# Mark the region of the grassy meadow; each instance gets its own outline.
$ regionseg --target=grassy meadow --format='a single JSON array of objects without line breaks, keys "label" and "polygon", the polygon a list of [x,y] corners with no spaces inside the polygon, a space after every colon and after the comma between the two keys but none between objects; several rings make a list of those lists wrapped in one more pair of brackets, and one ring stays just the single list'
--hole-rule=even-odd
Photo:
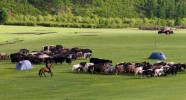
[{"label": "grassy meadow", "polygon": [[[71,65],[63,64],[54,64],[54,76],[50,77],[46,72],[47,77],[39,77],[38,72],[40,68],[44,67],[44,64],[37,65],[33,65],[34,69],[22,71],[15,70],[15,66],[16,64],[9,61],[0,62],[0,99],[3,100],[104,100],[102,99],[111,100],[176,100],[186,100],[185,92],[186,94],[186,71],[179,72],[177,76],[169,77],[160,77],[140,79],[140,76],[128,75],[94,75],[83,73],[71,73]],[[152,52],[157,51],[164,52],[167,58],[166,62],[173,61],[179,63],[186,63],[186,30],[174,30],[175,34],[171,35],[157,34],[157,31],[150,31],[134,29],[90,29],[64,28],[42,27],[8,26],[4,26],[0,25],[0,53],[4,52],[9,54],[17,52],[22,48],[26,48],[32,51],[37,50],[41,50],[43,45],[55,45],[60,44],[67,48],[77,47],[82,48],[88,48],[93,50],[93,55],[91,56],[113,60],[113,65],[120,62],[137,62],[148,61],[152,63],[156,62],[156,60],[149,60],[148,58]],[[83,61],[89,61],[87,60],[77,60],[71,64],[76,64]]]}]

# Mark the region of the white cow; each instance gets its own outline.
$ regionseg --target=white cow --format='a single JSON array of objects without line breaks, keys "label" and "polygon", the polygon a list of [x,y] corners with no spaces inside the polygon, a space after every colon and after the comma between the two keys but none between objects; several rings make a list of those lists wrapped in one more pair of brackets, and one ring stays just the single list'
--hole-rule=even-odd
[{"label": "white cow", "polygon": [[155,72],[154,77],[161,76],[165,74],[164,70],[164,66],[163,66],[159,69],[155,69]]},{"label": "white cow", "polygon": [[80,64],[76,64],[72,66],[72,72],[80,72],[80,70],[82,66]]},{"label": "white cow", "polygon": [[143,67],[142,66],[140,67],[135,68],[135,76],[138,74],[142,74],[143,70]]},{"label": "white cow", "polygon": [[94,63],[86,63],[84,67],[84,72],[88,72],[89,67],[94,65]]}]

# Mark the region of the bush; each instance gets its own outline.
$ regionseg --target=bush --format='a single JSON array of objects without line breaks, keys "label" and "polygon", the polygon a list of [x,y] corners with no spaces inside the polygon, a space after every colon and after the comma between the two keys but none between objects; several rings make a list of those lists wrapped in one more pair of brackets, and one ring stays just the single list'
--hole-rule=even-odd
[{"label": "bush", "polygon": [[179,17],[177,17],[175,21],[175,26],[181,26],[181,18]]},{"label": "bush", "polygon": [[42,22],[44,21],[44,19],[42,15],[38,15],[37,17],[37,21]]},{"label": "bush", "polygon": [[[103,18],[91,15],[93,16],[89,17],[76,16],[68,15],[55,15],[53,16],[49,15],[45,16],[39,15],[37,17],[29,15],[23,16],[25,15],[14,15],[8,19],[8,23],[14,24],[13,23],[14,21],[16,26],[16,24],[23,25],[31,25],[36,26],[37,24],[42,26],[53,27],[60,27],[85,28],[126,28],[130,27],[134,28],[142,26],[172,26],[176,25],[174,23],[175,20],[171,19],[168,20],[156,18],[151,19],[145,18],[124,18],[122,19],[117,17],[115,18]],[[180,26],[181,25],[185,25],[185,18],[184,20],[180,20],[181,22]]]},{"label": "bush", "polygon": [[38,25],[34,22],[15,22],[17,21],[13,22],[12,21],[10,22],[6,22],[5,25],[11,25],[24,26],[35,26]]}]

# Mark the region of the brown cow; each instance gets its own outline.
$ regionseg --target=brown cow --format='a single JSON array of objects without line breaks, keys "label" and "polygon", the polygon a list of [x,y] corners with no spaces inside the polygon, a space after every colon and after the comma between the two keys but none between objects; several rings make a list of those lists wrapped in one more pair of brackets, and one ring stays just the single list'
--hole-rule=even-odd
[{"label": "brown cow", "polygon": [[76,53],[78,59],[82,59],[84,56],[82,52],[80,51]]},{"label": "brown cow", "polygon": [[9,59],[9,56],[5,53],[0,53],[0,61],[5,61]]}]

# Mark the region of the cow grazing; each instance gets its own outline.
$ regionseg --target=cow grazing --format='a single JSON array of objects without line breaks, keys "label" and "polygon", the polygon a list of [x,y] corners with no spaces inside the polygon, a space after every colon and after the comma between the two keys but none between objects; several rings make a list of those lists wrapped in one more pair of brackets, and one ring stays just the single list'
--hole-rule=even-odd
[{"label": "cow grazing", "polygon": [[76,64],[72,66],[72,72],[83,72],[83,67],[85,66],[86,62],[81,62],[80,64]]},{"label": "cow grazing", "polygon": [[101,58],[90,58],[90,63],[98,64],[101,63],[110,63],[111,65],[112,62],[113,61]]},{"label": "cow grazing", "polygon": [[80,51],[76,53],[78,59],[82,59],[84,55],[83,56],[83,52]]},{"label": "cow grazing", "polygon": [[84,53],[84,58],[87,59],[91,57],[92,53],[88,52],[86,53]]},{"label": "cow grazing", "polygon": [[171,75],[171,76],[175,75],[176,76],[177,75],[177,71],[178,71],[177,67],[173,65],[173,66],[165,68],[165,74],[166,76]]},{"label": "cow grazing", "polygon": [[72,61],[72,59],[67,57],[65,60],[65,62],[69,65],[71,65]]},{"label": "cow grazing", "polygon": [[57,65],[58,62],[62,64],[64,61],[65,63],[66,57],[67,59],[67,55],[65,54],[56,54],[58,55],[54,55],[53,58],[54,61]]},{"label": "cow grazing", "polygon": [[18,62],[25,59],[25,55],[23,55],[19,53],[12,53],[14,54],[10,54],[10,56],[11,62],[16,63],[14,62]]},{"label": "cow grazing", "polygon": [[151,77],[155,76],[154,75],[154,71],[151,69],[147,69],[149,70],[144,70],[142,73],[141,78],[146,78],[150,76]]},{"label": "cow grazing", "polygon": [[139,73],[141,75],[143,71],[143,67],[141,65],[140,67],[136,67],[135,70],[135,75],[136,77]]},{"label": "cow grazing", "polygon": [[36,64],[41,64],[42,61],[41,60],[37,55],[28,54],[25,58],[25,60],[29,60],[31,63]]},{"label": "cow grazing", "polygon": [[98,64],[97,64],[90,66],[88,70],[91,71],[92,75],[93,73],[97,73],[100,74],[98,73],[106,74],[110,73],[111,69],[112,70],[111,66],[113,66],[109,63],[100,63]]},{"label": "cow grazing", "polygon": [[165,73],[163,67],[159,69],[155,69],[155,72],[154,77],[165,75]]},{"label": "cow grazing", "polygon": [[5,53],[0,53],[0,61],[5,61],[9,59],[9,55]]},{"label": "cow grazing", "polygon": [[120,63],[121,64],[116,64],[115,69],[115,74],[117,75],[126,73],[126,69],[125,65]]},{"label": "cow grazing", "polygon": [[20,54],[27,55],[29,52],[29,50],[27,49],[20,49],[19,52]]}]

